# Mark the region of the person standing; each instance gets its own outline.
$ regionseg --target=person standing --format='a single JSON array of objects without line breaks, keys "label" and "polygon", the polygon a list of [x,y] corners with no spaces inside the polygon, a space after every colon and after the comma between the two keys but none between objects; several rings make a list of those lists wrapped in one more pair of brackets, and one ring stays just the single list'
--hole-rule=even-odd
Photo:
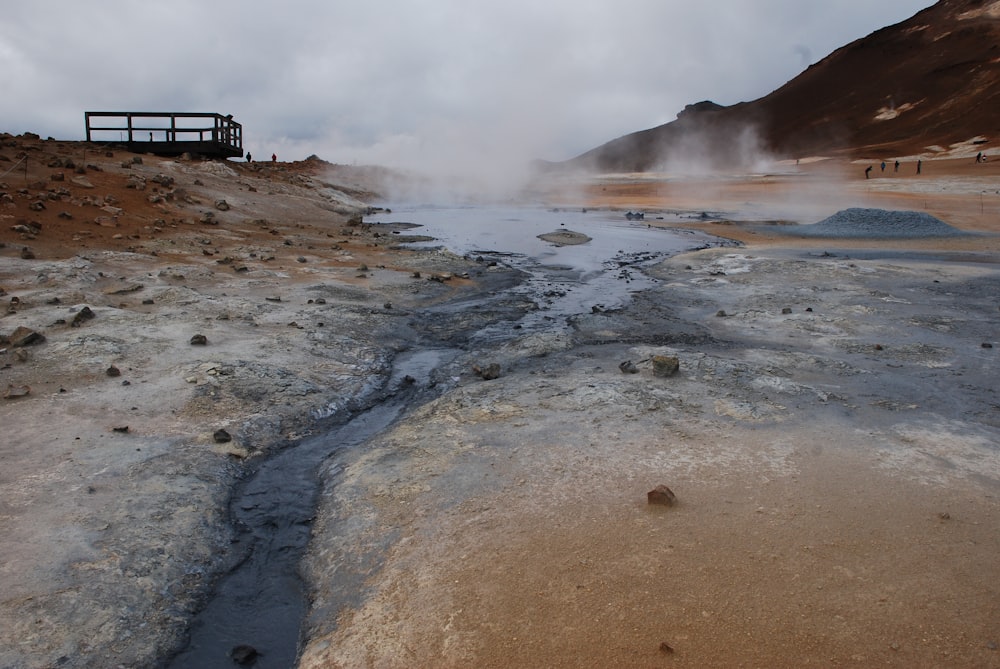
[{"label": "person standing", "polygon": [[870,174],[872,170],[872,166],[870,164],[865,170],[865,175],[866,179],[870,179]]},{"label": "person standing", "polygon": [[916,172],[919,176],[920,175],[922,171],[922,160],[918,159]]},{"label": "person standing", "polygon": [[273,153],[271,157],[271,159],[272,163],[276,163],[276,154]]}]

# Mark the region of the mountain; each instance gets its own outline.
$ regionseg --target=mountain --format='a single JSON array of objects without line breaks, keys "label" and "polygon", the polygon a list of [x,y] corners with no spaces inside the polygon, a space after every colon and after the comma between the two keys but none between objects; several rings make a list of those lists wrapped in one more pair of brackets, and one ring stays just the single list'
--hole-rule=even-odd
[{"label": "mountain", "polygon": [[694,162],[708,168],[749,163],[764,155],[780,158],[796,158],[817,155],[878,158],[920,154],[961,143],[986,151],[1000,147],[1000,0],[943,0],[905,21],[880,30],[840,48],[780,88],[762,98],[725,107],[707,101],[687,106],[673,122],[620,137],[563,163],[549,163],[549,167],[603,171],[651,171]]}]

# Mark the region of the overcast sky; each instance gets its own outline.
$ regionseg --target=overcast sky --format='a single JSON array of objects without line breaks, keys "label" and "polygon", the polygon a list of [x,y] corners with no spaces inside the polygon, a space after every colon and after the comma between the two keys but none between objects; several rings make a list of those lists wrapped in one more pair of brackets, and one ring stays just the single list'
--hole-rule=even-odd
[{"label": "overcast sky", "polygon": [[275,151],[283,161],[315,154],[331,162],[417,167],[466,164],[471,158],[503,163],[536,159],[565,160],[621,135],[670,122],[686,104],[708,99],[725,105],[763,97],[835,49],[934,4],[929,0],[344,0],[225,1],[28,0],[4,3],[0,25],[0,132],[32,132],[61,139],[84,139],[84,111],[197,111],[231,114],[244,125],[244,146],[261,159]]}]

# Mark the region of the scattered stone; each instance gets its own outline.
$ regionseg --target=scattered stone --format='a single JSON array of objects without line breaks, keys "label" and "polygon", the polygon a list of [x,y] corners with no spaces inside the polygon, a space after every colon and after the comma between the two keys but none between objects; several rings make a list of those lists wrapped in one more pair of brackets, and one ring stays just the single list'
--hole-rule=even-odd
[{"label": "scattered stone", "polygon": [[133,293],[138,292],[144,289],[144,286],[141,284],[131,284],[127,286],[122,288],[110,290],[105,293],[107,295],[121,295]]},{"label": "scattered stone", "polygon": [[884,350],[884,347],[880,344],[875,344],[873,348],[874,348],[875,351],[880,351]]},{"label": "scattered stone", "polygon": [[16,386],[12,385],[8,385],[8,387],[4,394],[4,399],[10,400],[28,396],[30,393],[30,387],[26,385],[20,385]]},{"label": "scattered stone", "polygon": [[23,247],[20,253],[20,257],[27,260],[30,259],[35,259],[35,254],[31,249],[27,247]]},{"label": "scattered stone", "polygon": [[45,342],[45,337],[40,333],[30,328],[24,326],[20,326],[8,337],[10,346],[14,348],[35,345]]},{"label": "scattered stone", "polygon": [[659,646],[659,651],[666,654],[670,654],[674,653],[674,648],[666,642],[662,642]]},{"label": "scattered stone", "polygon": [[306,257],[302,256],[300,256],[297,258],[297,262],[302,263],[306,263],[308,262]]},{"label": "scattered stone", "polygon": [[670,488],[662,484],[647,493],[647,500],[648,504],[662,505],[667,506],[673,506],[676,501],[676,496]]},{"label": "scattered stone", "polygon": [[951,517],[949,513],[947,512],[942,512],[938,514],[939,519],[944,520],[949,520]]},{"label": "scattered stone", "polygon": [[84,306],[76,313],[70,324],[73,327],[79,327],[85,321],[93,319],[95,316],[94,312],[88,306]]},{"label": "scattered stone", "polygon": [[114,365],[110,365],[106,370],[106,375],[110,377],[117,377],[121,375],[121,370]]},{"label": "scattered stone", "polygon": [[215,202],[215,209],[222,211],[229,211],[230,207],[225,199],[221,199]]},{"label": "scattered stone", "polygon": [[383,306],[385,310],[390,310],[392,309],[392,305],[391,302],[385,302]]},{"label": "scattered stone", "polygon": [[781,312],[783,315],[787,315],[792,313],[792,309],[788,307],[784,307]]},{"label": "scattered stone", "polygon": [[639,372],[639,370],[634,363],[630,360],[626,360],[619,364],[619,368],[622,373],[630,374],[634,374]]},{"label": "scattered stone", "polygon": [[230,650],[230,656],[234,662],[241,665],[248,666],[256,662],[260,654],[253,646],[247,645],[239,645]]},{"label": "scattered stone", "polygon": [[721,309],[717,311],[716,316],[719,317],[726,317],[728,313],[724,310]]},{"label": "scattered stone", "polygon": [[44,203],[40,199],[35,201],[29,204],[29,209],[33,211],[42,211],[46,208]]},{"label": "scattered stone", "polygon": [[207,345],[207,337],[202,334],[196,334],[191,337],[190,342],[191,345]]},{"label": "scattered stone", "polygon": [[218,223],[213,212],[204,212],[199,220],[200,223],[208,225],[217,225]]},{"label": "scattered stone", "polygon": [[653,371],[653,375],[657,377],[667,377],[675,375],[679,369],[679,359],[675,356],[654,355],[652,358]]},{"label": "scattered stone", "polygon": [[90,189],[95,188],[94,184],[84,177],[82,176],[77,176],[71,179],[72,183],[81,187]]},{"label": "scattered stone", "polygon": [[213,438],[216,443],[229,443],[232,439],[231,435],[224,429],[217,429],[213,434]]},{"label": "scattered stone", "polygon": [[129,431],[129,426],[116,426],[118,427],[113,427],[112,430],[117,433],[128,433]]},{"label": "scattered stone", "polygon": [[984,342],[981,344],[981,348],[986,349],[992,349],[993,347],[992,343],[988,342]]},{"label": "scattered stone", "polygon": [[472,366],[473,372],[484,380],[493,380],[501,376],[501,368],[499,364],[495,362],[493,362],[482,368],[477,365]]},{"label": "scattered stone", "polygon": [[57,216],[61,219],[69,220],[73,219],[73,215],[69,212],[65,211],[61,211]]}]

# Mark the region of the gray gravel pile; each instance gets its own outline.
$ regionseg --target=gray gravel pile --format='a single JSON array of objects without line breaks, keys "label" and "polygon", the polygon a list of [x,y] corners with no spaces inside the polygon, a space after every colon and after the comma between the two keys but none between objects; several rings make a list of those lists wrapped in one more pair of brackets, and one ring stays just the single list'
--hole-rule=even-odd
[{"label": "gray gravel pile", "polygon": [[935,217],[923,212],[911,211],[894,211],[872,208],[849,208],[838,212],[829,217],[811,225],[804,225],[787,228],[783,231],[795,235],[812,237],[897,238],[953,237],[969,234],[947,224]]}]

